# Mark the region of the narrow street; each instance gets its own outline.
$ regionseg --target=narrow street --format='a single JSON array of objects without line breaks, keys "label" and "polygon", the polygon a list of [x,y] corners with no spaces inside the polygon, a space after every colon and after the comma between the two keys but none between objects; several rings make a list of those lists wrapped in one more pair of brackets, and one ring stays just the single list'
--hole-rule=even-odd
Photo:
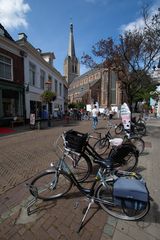
[{"label": "narrow street", "polygon": [[[11,239],[38,239],[70,240],[80,239],[87,240],[105,240],[109,239],[116,240],[136,240],[140,239],[151,240],[156,240],[160,239],[160,207],[160,192],[159,187],[160,177],[159,173],[160,169],[159,154],[160,156],[159,141],[160,128],[159,121],[157,127],[154,122],[147,126],[148,132],[144,139],[146,144],[146,148],[144,154],[140,156],[138,170],[145,178],[152,198],[151,209],[149,213],[143,221],[135,222],[129,222],[118,220],[108,215],[97,207],[95,204],[90,211],[87,223],[79,234],[75,233],[81,220],[83,209],[87,204],[83,196],[73,187],[68,197],[55,201],[44,202],[38,201],[33,208],[35,212],[27,217],[26,207],[33,198],[29,193],[26,183],[30,182],[31,178],[48,167],[50,163],[58,160],[54,150],[54,142],[61,133],[69,129],[75,129],[81,132],[92,132],[90,121],[78,121],[67,124],[59,122],[55,123],[55,127],[44,130],[25,131],[20,133],[10,135],[0,138],[0,194],[0,212],[1,216],[0,221],[0,235],[2,240]],[[106,126],[106,120],[100,120],[97,131],[104,134],[107,130],[103,128]]]}]

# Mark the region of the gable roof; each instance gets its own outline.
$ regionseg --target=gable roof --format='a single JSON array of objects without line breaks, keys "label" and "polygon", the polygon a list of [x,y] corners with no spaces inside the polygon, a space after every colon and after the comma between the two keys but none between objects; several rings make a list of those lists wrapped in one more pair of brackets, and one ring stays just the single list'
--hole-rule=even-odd
[{"label": "gable roof", "polygon": [[5,37],[12,41],[14,41],[12,37],[11,36],[7,31],[2,25],[0,22],[0,30],[4,32],[3,34],[4,36]]}]

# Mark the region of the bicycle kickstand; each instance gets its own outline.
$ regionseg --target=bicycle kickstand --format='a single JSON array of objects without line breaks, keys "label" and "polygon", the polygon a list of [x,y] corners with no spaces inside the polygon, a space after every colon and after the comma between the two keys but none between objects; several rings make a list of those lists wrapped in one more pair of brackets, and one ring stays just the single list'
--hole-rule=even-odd
[{"label": "bicycle kickstand", "polygon": [[88,206],[86,209],[86,210],[82,219],[79,227],[77,231],[77,233],[79,233],[83,226],[83,224],[88,213],[91,206],[94,202],[94,199],[90,199]]}]

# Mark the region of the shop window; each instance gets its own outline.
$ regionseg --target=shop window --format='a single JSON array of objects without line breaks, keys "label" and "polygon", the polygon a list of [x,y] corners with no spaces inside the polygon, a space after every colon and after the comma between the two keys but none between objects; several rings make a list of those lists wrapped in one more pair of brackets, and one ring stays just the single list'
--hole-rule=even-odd
[{"label": "shop window", "polygon": [[19,98],[18,95],[19,95],[17,91],[9,90],[3,90],[2,93],[2,105],[3,117],[10,117],[17,116],[19,112],[18,109]]}]

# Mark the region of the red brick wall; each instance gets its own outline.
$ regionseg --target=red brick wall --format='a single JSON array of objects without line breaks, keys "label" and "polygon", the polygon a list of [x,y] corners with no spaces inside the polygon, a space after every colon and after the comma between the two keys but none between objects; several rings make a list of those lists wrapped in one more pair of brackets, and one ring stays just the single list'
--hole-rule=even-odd
[{"label": "red brick wall", "polygon": [[22,84],[23,86],[24,80],[24,62],[23,57],[18,56],[10,52],[5,50],[5,49],[0,48],[0,53],[1,53],[7,56],[12,58],[13,60],[13,81],[18,84]]}]

